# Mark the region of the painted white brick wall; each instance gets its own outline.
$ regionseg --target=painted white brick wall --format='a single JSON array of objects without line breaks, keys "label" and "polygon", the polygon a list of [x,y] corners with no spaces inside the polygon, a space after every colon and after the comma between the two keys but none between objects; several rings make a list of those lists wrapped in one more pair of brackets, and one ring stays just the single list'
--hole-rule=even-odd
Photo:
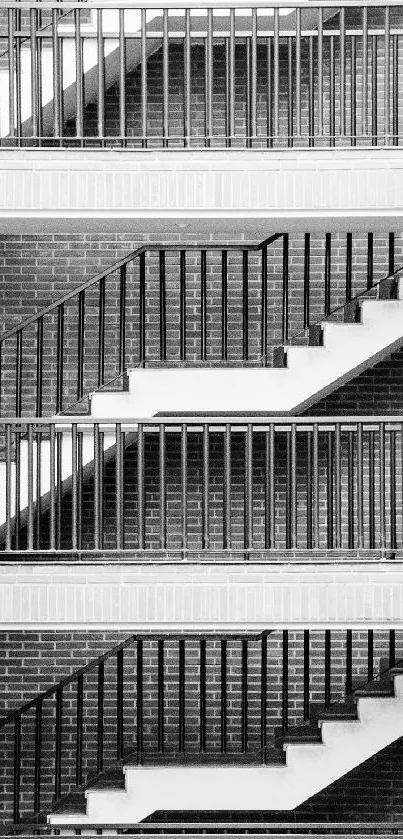
[{"label": "painted white brick wall", "polygon": [[164,152],[44,150],[0,150],[0,218],[27,217],[78,217],[82,215],[132,217],[246,216],[276,218],[366,216],[377,218],[403,215],[403,152],[400,148],[354,149],[259,151],[180,151]]},{"label": "painted white brick wall", "polygon": [[197,565],[143,564],[37,564],[27,565],[7,563],[0,564],[0,628],[128,628],[148,630],[182,628],[187,631],[240,630],[287,626],[321,627],[344,626],[381,628],[392,624],[396,628],[403,626],[403,569],[390,561],[361,563],[293,564],[201,564]]}]

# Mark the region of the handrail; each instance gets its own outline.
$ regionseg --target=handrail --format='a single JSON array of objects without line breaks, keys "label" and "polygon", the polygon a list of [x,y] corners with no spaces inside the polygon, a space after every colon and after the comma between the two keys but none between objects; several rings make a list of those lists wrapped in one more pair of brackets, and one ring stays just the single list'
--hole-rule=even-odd
[{"label": "handrail", "polygon": [[[289,0],[265,0],[257,0],[252,4],[258,8],[294,9],[298,7],[309,9],[315,8],[340,9],[340,0]],[[183,0],[147,0],[147,8],[159,10],[163,8],[183,10],[184,6],[197,10],[211,8],[210,0],[188,0],[184,5]],[[55,8],[55,0],[15,0],[7,0],[7,8],[16,9],[31,8],[35,9],[42,8]],[[229,6],[245,10],[245,14],[250,14],[250,6],[246,4],[244,0],[233,0],[229,3],[225,0],[216,0],[214,7],[215,11],[221,8],[228,10]],[[144,4],[138,0],[120,0],[113,8],[134,9],[144,8]],[[59,0],[57,7],[66,8],[71,10],[83,7],[83,0]],[[111,9],[111,0],[87,0],[88,8],[100,9],[104,8]],[[395,7],[401,7],[401,0],[382,0],[382,6]],[[354,6],[374,8],[373,0],[358,0]],[[345,5],[349,7],[348,1]]]},{"label": "handrail", "polygon": [[256,251],[270,244],[281,237],[282,233],[275,233],[259,243],[224,244],[213,242],[202,242],[197,244],[181,242],[171,243],[148,243],[139,247],[80,285],[76,287],[54,302],[0,335],[0,344],[5,340],[17,334],[22,330],[31,325],[73,298],[132,261],[142,254],[148,251],[157,252],[161,250],[167,251],[172,250],[178,251],[183,250],[195,250],[199,251],[204,249],[213,250],[241,250]]},{"label": "handrail", "polygon": [[106,427],[119,425],[123,427],[135,425],[140,425],[156,427],[163,425],[178,427],[182,425],[199,427],[203,425],[214,426],[233,425],[238,426],[253,425],[272,426],[277,425],[286,427],[294,425],[311,427],[316,424],[328,428],[334,425],[353,427],[361,423],[367,427],[371,427],[383,423],[391,425],[403,424],[403,415],[329,415],[324,414],[320,415],[299,416],[262,414],[256,415],[251,414],[243,415],[221,415],[203,414],[191,415],[187,414],[169,415],[165,416],[159,414],[152,417],[126,417],[120,420],[115,417],[98,418],[85,415],[46,417],[0,417],[0,425],[11,426],[37,425],[70,427],[72,425],[84,425]]}]

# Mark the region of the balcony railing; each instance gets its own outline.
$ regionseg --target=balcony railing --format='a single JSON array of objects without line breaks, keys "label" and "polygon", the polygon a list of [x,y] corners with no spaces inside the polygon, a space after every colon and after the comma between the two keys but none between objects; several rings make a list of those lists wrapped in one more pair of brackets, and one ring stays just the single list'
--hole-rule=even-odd
[{"label": "balcony railing", "polygon": [[160,148],[265,148],[400,145],[402,130],[402,106],[399,95],[399,71],[403,29],[403,8],[390,0],[375,5],[365,0],[353,4],[302,0],[248,4],[234,1],[229,8],[210,7],[204,2],[192,2],[178,8],[176,3],[143,6],[132,0],[90,2],[6,0],[0,13],[0,53],[3,59],[3,82],[1,86],[1,143],[14,146],[120,147],[141,149]]},{"label": "balcony railing", "polygon": [[0,490],[1,548],[2,557],[65,556],[77,561],[84,557],[187,560],[246,560],[303,557],[309,559],[330,556],[341,559],[351,557],[384,558],[397,556],[403,547],[402,488],[403,417],[270,418],[240,417],[161,417],[145,420],[95,421],[88,418],[9,420],[1,422],[2,454]]}]

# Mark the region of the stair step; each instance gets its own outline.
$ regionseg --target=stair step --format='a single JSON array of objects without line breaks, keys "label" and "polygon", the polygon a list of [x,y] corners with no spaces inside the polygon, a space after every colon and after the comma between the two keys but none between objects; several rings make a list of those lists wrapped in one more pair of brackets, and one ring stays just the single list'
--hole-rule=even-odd
[{"label": "stair step", "polygon": [[375,689],[371,687],[364,687],[354,691],[354,696],[359,697],[369,697],[373,698],[382,697],[388,697],[392,698],[395,696],[394,692],[393,687],[383,687]]},{"label": "stair step", "polygon": [[347,720],[356,721],[357,719],[357,711],[355,706],[350,706],[348,707],[335,708],[333,709],[331,708],[319,713],[318,720],[323,721],[349,721]]}]

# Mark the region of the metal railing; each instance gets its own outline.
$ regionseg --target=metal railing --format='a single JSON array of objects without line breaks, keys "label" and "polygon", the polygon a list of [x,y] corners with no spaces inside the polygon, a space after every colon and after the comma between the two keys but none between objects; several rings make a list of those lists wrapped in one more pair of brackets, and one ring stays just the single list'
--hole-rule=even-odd
[{"label": "metal railing", "polygon": [[63,555],[73,560],[93,557],[183,561],[187,559],[232,560],[328,556],[339,559],[355,554],[375,558],[395,556],[403,548],[402,491],[403,417],[314,417],[288,418],[159,416],[149,420],[99,421],[86,418],[1,420],[0,431],[3,442],[0,485],[1,555],[20,559],[41,556],[55,559]]},{"label": "metal railing", "polygon": [[116,146],[126,148],[259,148],[400,145],[402,111],[399,94],[399,69],[403,23],[403,7],[390,0],[375,5],[365,0],[353,4],[299,0],[248,4],[233,1],[227,9],[189,1],[184,9],[179,3],[142,5],[124,0],[116,6],[111,2],[43,2],[7,0],[2,13],[7,14],[0,43],[8,79],[8,101],[2,102],[2,144],[22,146]]},{"label": "metal railing", "polygon": [[302,259],[298,242],[294,243],[286,233],[272,235],[259,244],[167,243],[144,245],[66,294],[60,299],[0,335],[0,412],[2,416],[45,415],[74,409],[75,413],[91,391],[106,387],[121,388],[125,371],[129,367],[152,365],[273,365],[273,350],[302,331],[307,342],[310,327],[358,295],[371,291],[379,280],[374,273],[374,264],[385,260],[384,274],[393,275],[395,268],[395,237],[389,233],[388,249],[382,245],[380,251],[372,233],[356,242],[349,232],[342,244],[338,238],[333,251],[332,234],[326,234],[322,254],[323,267],[312,263],[310,233],[305,234]]},{"label": "metal railing", "polygon": [[330,709],[333,703],[350,697],[349,711],[355,710],[350,696],[357,687],[365,686],[401,660],[401,634],[395,631],[318,630],[280,631],[268,629],[259,634],[224,635],[220,634],[136,634],[5,716],[0,725],[3,764],[8,776],[3,801],[5,816],[16,825],[31,821],[41,823],[54,806],[69,803],[69,794],[82,791],[96,779],[111,778],[118,784],[124,762],[164,765],[191,763],[269,764],[283,762],[282,746],[286,737],[300,743],[320,740],[316,714]]}]

